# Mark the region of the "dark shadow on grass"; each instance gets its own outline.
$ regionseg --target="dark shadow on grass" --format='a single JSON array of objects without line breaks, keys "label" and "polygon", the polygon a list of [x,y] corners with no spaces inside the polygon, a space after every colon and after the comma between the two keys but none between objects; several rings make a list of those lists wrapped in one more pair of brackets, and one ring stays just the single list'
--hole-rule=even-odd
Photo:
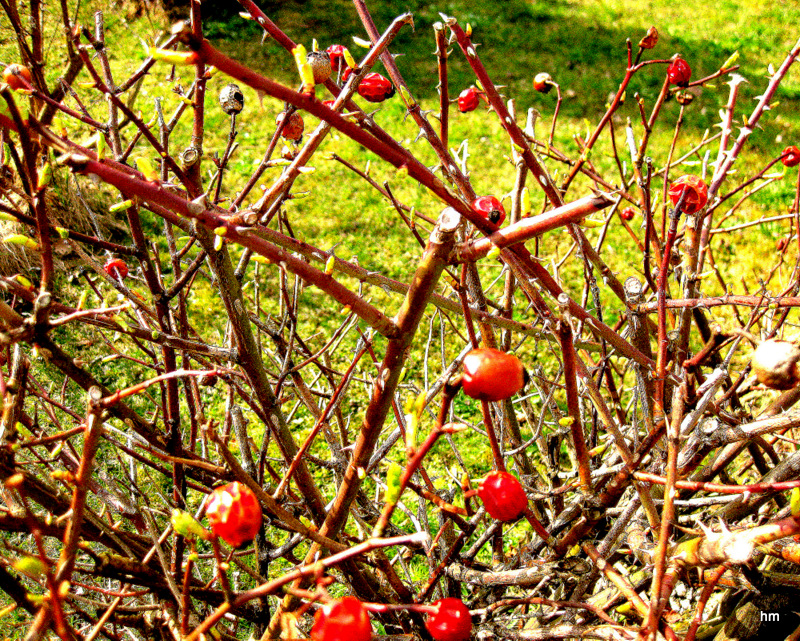
[{"label": "dark shadow on grass", "polygon": [[[432,24],[441,20],[440,11],[457,18],[462,25],[471,24],[479,55],[496,85],[505,85],[504,94],[514,98],[520,111],[532,106],[549,117],[555,104],[555,92],[545,96],[532,90],[532,77],[540,71],[548,71],[561,86],[565,96],[562,115],[597,122],[625,73],[627,37],[636,45],[645,32],[641,22],[649,17],[612,15],[613,19],[591,21],[586,15],[603,15],[596,10],[576,11],[576,5],[562,0],[488,2],[484,0],[448,0],[438,3],[409,0],[404,1],[367,2],[379,29],[384,29],[398,15],[408,10],[414,14],[415,30],[403,29],[391,48],[414,95],[421,100],[435,99],[437,78]],[[309,47],[315,37],[323,48],[334,43],[346,44],[357,57],[365,52],[353,43],[352,36],[367,38],[351,2],[347,0],[291,0],[279,3],[261,3],[266,13],[294,39]],[[268,75],[293,83],[297,75],[290,56],[270,40],[261,45],[261,31],[254,23],[235,17],[226,21],[208,24],[207,36],[234,57]],[[715,33],[684,34],[680,37],[661,36],[660,42],[647,58],[668,58],[678,51],[693,66],[693,79],[714,72],[731,53],[730,35],[726,44],[715,41]],[[716,91],[707,91],[687,113],[684,126],[687,134],[698,135],[714,126],[727,99],[727,87],[721,83]],[[629,99],[638,93],[650,108],[662,85],[666,67],[655,64],[638,74],[630,86]],[[763,91],[765,62],[744,57],[741,72],[752,81],[741,87],[740,109],[751,109],[751,98]],[[454,46],[449,60],[450,90],[452,98],[474,83],[474,74],[458,48]],[[640,116],[634,100],[630,99],[618,113],[621,125],[628,116],[636,123]],[[753,143],[771,148],[779,130],[769,122],[764,136],[757,136]],[[788,107],[796,112],[799,100],[798,90],[781,90],[777,99],[795,103]],[[665,108],[673,122],[679,107],[674,102]],[[785,123],[781,132],[800,134],[800,127],[792,122],[789,132]]]}]

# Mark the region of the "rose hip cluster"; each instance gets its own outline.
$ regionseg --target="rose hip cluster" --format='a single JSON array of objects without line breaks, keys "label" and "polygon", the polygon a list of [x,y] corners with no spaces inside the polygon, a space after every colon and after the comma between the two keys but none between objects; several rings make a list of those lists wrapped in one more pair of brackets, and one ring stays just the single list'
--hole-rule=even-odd
[{"label": "rose hip cluster", "polygon": [[[315,614],[315,622],[311,632],[311,641],[371,641],[373,632],[367,609],[363,603],[354,597],[350,596],[324,604]],[[435,641],[468,641],[472,631],[472,624],[469,610],[459,598],[444,598],[425,608],[429,611],[425,625],[427,630]]]}]

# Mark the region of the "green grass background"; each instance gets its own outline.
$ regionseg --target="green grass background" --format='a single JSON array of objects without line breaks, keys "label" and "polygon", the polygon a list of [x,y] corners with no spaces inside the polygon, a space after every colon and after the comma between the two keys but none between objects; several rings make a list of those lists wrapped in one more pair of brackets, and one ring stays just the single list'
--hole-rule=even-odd
[{"label": "green grass background", "polygon": [[[534,92],[531,82],[536,73],[547,70],[561,86],[565,96],[554,145],[573,157],[579,148],[573,136],[591,132],[624,74],[627,37],[636,44],[652,24],[660,31],[659,44],[645,57],[668,58],[678,52],[692,65],[694,79],[712,73],[736,50],[747,84],[742,87],[736,119],[749,114],[766,83],[768,64],[779,65],[797,38],[800,9],[795,2],[713,2],[556,0],[491,2],[456,0],[429,3],[413,0],[406,2],[368,2],[380,30],[402,11],[414,13],[415,31],[404,29],[391,48],[411,89],[426,109],[438,109],[432,25],[442,12],[471,25],[479,53],[492,78],[516,103],[518,115],[534,107],[541,115],[536,134],[546,137],[556,97]],[[441,206],[426,191],[335,132],[312,163],[317,172],[300,177],[295,190],[311,196],[287,203],[287,216],[297,236],[348,259],[357,257],[361,265],[401,280],[410,281],[420,248],[385,201],[369,186],[338,164],[323,158],[331,150],[370,173],[379,182],[388,181],[400,200],[435,218]],[[451,147],[469,140],[471,180],[479,193],[507,194],[513,186],[514,168],[507,158],[511,151],[495,116],[483,108],[467,115],[451,111]],[[295,40],[309,47],[315,37],[323,48],[334,43],[346,44],[357,57],[364,52],[353,43],[351,36],[366,37],[351,4],[342,0],[316,0],[265,5],[266,13]],[[788,233],[789,222],[766,223],[714,241],[715,256],[725,278],[735,292],[754,291],[775,260],[774,241]],[[800,143],[800,68],[793,67],[780,88],[775,109],[767,113],[737,165],[734,182],[763,166],[788,144]],[[212,12],[205,27],[207,38],[234,58],[290,85],[298,79],[291,56],[271,40],[262,43],[259,27],[234,15],[219,21]],[[146,57],[139,41],[163,40],[169,23],[157,12],[134,17],[130,4],[106,11],[107,41],[115,75],[121,80]],[[247,106],[239,120],[238,146],[224,181],[229,196],[242,186],[260,159],[282,105],[245,89]],[[719,81],[704,90],[687,111],[676,149],[680,155],[713,128],[728,97],[728,86]],[[90,333],[66,327],[57,335],[110,384],[126,385],[149,375],[126,361],[100,362],[108,349],[100,342],[81,345]],[[442,356],[436,342],[451,329],[429,315],[420,330],[430,332],[436,346],[427,362],[421,349],[412,352],[401,392],[404,401],[434,379],[457,350],[449,345]],[[172,90],[178,84],[188,88],[194,71],[158,65],[148,77],[137,104],[146,120],[152,119],[157,96],[168,116],[180,103]],[[308,313],[302,320],[302,334],[321,347],[344,317],[318,290],[306,288],[301,297]],[[797,173],[790,169],[784,178],[741,205],[733,221],[786,212],[792,201]],[[224,338],[225,318],[210,287],[198,285],[189,300],[190,312],[204,339],[218,345]],[[430,165],[436,161],[410,119],[405,120],[399,96],[380,106],[376,120]],[[620,143],[627,117],[641,136],[634,92],[651,105],[663,81],[664,66],[650,66],[633,80],[625,104],[614,120]],[[602,253],[620,279],[641,273],[640,253],[626,233],[614,224]],[[220,73],[210,82],[205,145],[207,154],[223,153],[229,121],[216,107],[214,96],[227,81]],[[665,160],[679,107],[674,101],[666,105],[648,151],[658,167]],[[274,270],[249,271],[243,285],[249,296],[257,282],[264,312],[278,314]],[[368,384],[375,369],[364,360],[357,389],[343,407],[353,433],[366,404]],[[469,432],[458,442],[475,478],[490,466],[483,440]],[[46,76],[52,84],[63,70],[63,35],[55,26],[48,35]],[[459,51],[454,49],[450,62],[450,93],[454,97],[475,80]],[[547,268],[559,261],[571,243],[556,231],[541,239],[541,254]],[[582,266],[573,256],[559,272],[566,290],[579,299],[583,288]],[[603,135],[592,158],[602,173],[617,181],[607,135]],[[555,360],[546,357],[547,343],[530,341],[524,350],[551,376],[555,376]],[[16,60],[14,33],[0,20],[0,55],[6,63]],[[402,300],[374,287],[367,292],[371,300],[392,315]],[[106,112],[104,99],[81,88],[89,110],[101,120]],[[613,322],[618,304],[601,284],[605,320]],[[172,150],[189,143],[189,120],[179,125],[172,139]],[[434,454],[439,469],[455,464],[453,453],[441,443]],[[302,410],[291,419],[300,441],[312,423]],[[485,284],[501,272],[498,263],[484,260],[481,269]],[[218,397],[209,410],[209,418],[222,417],[224,393],[210,392]],[[462,418],[477,418],[476,407],[459,399],[457,409]],[[77,16],[89,26],[95,4],[83,2]],[[778,291],[791,269],[780,267],[770,288]],[[63,282],[62,298],[77,301],[81,291]],[[587,194],[589,183],[579,180],[569,194],[575,198]],[[71,131],[78,140],[88,140],[93,132],[79,125]],[[152,217],[149,232],[162,243],[160,223]],[[699,171],[700,156],[674,174]],[[280,174],[278,167],[267,172],[261,183],[267,186]],[[547,167],[558,180],[563,167],[548,160]],[[113,202],[118,196],[106,189],[98,198]],[[252,437],[260,443],[259,425],[251,423]],[[722,290],[710,277],[708,294]],[[165,246],[159,245],[167,272],[169,263]],[[53,25],[57,8],[48,6],[48,18]],[[794,262],[797,248],[791,247],[787,265]],[[313,129],[313,118],[307,116],[306,131]],[[489,291],[499,299],[501,284]],[[519,319],[534,320],[522,309]],[[119,346],[140,357],[130,345]],[[542,197],[534,191],[535,209]],[[153,156],[144,148],[134,154]]]}]

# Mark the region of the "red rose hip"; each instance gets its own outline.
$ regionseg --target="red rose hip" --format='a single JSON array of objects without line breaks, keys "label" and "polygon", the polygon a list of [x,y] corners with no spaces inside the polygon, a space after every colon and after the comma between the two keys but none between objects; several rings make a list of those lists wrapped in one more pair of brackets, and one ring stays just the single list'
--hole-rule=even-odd
[{"label": "red rose hip", "polygon": [[463,362],[462,389],[466,395],[479,400],[498,401],[509,398],[518,392],[525,386],[526,376],[523,365],[515,355],[506,353],[492,348],[479,348],[471,351],[466,355]]},{"label": "red rose hip", "polygon": [[361,602],[355,597],[350,596],[324,605],[316,612],[314,625],[311,631],[311,641],[370,641],[372,637],[372,628],[367,611]]},{"label": "red rose hip", "polygon": [[28,84],[29,86],[32,79],[30,71],[27,67],[19,64],[11,64],[6,67],[3,72],[3,79],[12,90],[17,90],[26,89]]},{"label": "red rose hip", "polygon": [[436,641],[468,641],[471,635],[472,627],[470,612],[461,600],[456,598],[446,598],[437,601],[432,605],[439,610],[428,615],[425,625],[432,638]]},{"label": "red rose hip", "polygon": [[104,268],[105,273],[113,278],[121,280],[126,278],[129,273],[129,269],[125,261],[119,258],[111,258],[105,263]]},{"label": "red rose hip", "polygon": [[215,489],[210,493],[206,510],[206,515],[209,521],[212,532],[232,546],[236,548],[252,540],[259,531],[262,521],[262,512],[261,507],[254,493],[246,486],[238,482],[233,482]]},{"label": "red rose hip", "polygon": [[624,221],[628,222],[632,220],[635,216],[635,210],[631,207],[627,207],[620,212],[620,216]]},{"label": "red rose hip", "polygon": [[470,112],[476,109],[480,103],[480,94],[476,87],[470,87],[460,93],[457,100],[458,110],[462,113]]},{"label": "red rose hip", "polygon": [[498,471],[492,471],[479,483],[478,495],[490,516],[499,521],[506,522],[516,520],[527,508],[528,501],[527,496],[519,481],[509,473]]},{"label": "red rose hip", "polygon": [[708,199],[708,187],[698,176],[689,174],[679,178],[671,184],[668,190],[668,196],[673,205],[677,205],[685,190],[687,193],[683,203],[682,210],[685,213],[691,215],[703,208],[706,204]]},{"label": "red rose hip", "polygon": [[392,97],[395,93],[395,89],[390,80],[375,72],[372,72],[365,75],[359,85],[357,90],[360,96],[370,102],[378,103]]},{"label": "red rose hip", "polygon": [[339,44],[330,45],[326,50],[327,55],[328,54],[333,72],[339,72],[346,64],[344,55],[345,47]]},{"label": "red rose hip", "polygon": [[479,214],[484,218],[496,225],[501,225],[505,219],[506,214],[502,204],[495,196],[482,196],[473,201],[472,206],[473,211]]},{"label": "red rose hip", "polygon": [[781,161],[784,166],[789,167],[794,167],[800,164],[800,149],[796,146],[787,146],[782,153]]},{"label": "red rose hip", "polygon": [[667,76],[670,83],[682,87],[688,86],[691,75],[691,69],[688,63],[681,58],[677,58],[670,63],[667,72]]}]

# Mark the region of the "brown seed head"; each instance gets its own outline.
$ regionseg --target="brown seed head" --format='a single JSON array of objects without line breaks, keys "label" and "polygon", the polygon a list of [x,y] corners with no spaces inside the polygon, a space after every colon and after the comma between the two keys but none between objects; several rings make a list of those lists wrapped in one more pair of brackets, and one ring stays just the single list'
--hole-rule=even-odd
[{"label": "brown seed head", "polygon": [[645,36],[641,39],[639,43],[639,47],[643,49],[651,49],[655,47],[658,41],[658,33],[657,29],[652,25],[648,30]]},{"label": "brown seed head", "polygon": [[332,68],[330,55],[325,51],[312,51],[307,54],[307,60],[312,69],[315,84],[322,84],[328,80],[332,73]]},{"label": "brown seed head", "polygon": [[787,390],[796,386],[800,380],[800,371],[798,371],[798,361],[800,361],[800,348],[793,342],[777,339],[771,339],[762,342],[755,351],[751,359],[751,366],[759,382],[772,389]]}]

